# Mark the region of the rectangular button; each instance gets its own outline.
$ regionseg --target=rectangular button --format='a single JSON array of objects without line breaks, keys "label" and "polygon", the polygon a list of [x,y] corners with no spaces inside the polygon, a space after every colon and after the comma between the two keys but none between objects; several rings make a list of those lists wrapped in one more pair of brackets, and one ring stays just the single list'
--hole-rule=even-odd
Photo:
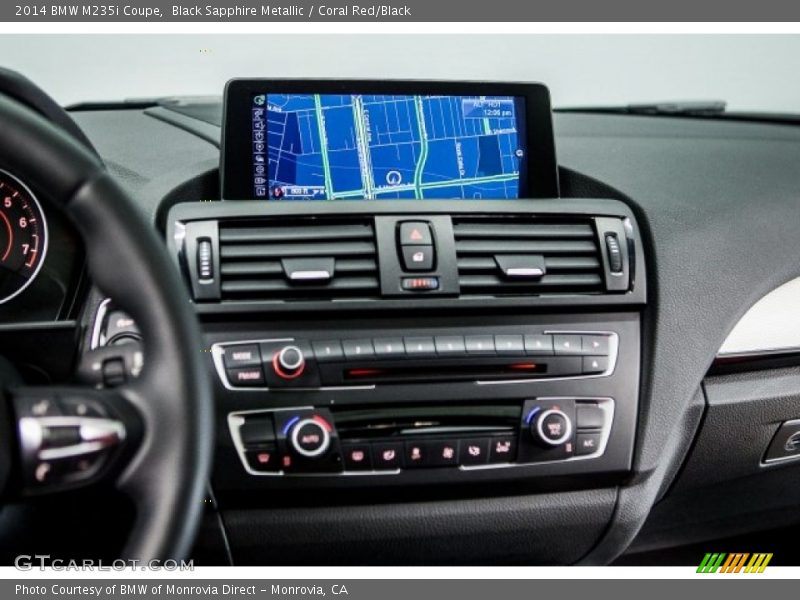
[{"label": "rectangular button", "polygon": [[427,442],[420,440],[406,441],[405,444],[404,467],[411,468],[430,466],[430,462],[429,451]]},{"label": "rectangular button", "polygon": [[525,335],[524,340],[525,354],[532,356],[548,356],[554,354],[553,337],[552,335]]},{"label": "rectangular button", "polygon": [[594,433],[589,433],[579,432],[576,436],[576,455],[587,455],[595,453],[599,448],[602,434],[600,432]]},{"label": "rectangular button", "polygon": [[460,440],[459,447],[459,463],[466,466],[486,464],[488,462],[490,438],[468,438]]},{"label": "rectangular button", "polygon": [[367,444],[343,444],[342,448],[344,465],[346,470],[372,470],[372,464],[371,447]]},{"label": "rectangular button", "polygon": [[265,381],[263,372],[260,366],[258,367],[239,368],[231,369],[226,369],[227,376],[229,383],[233,386],[241,387],[258,386],[264,385]]},{"label": "rectangular button", "polygon": [[435,343],[436,351],[439,356],[462,356],[466,353],[465,342],[463,336],[435,336]]},{"label": "rectangular button", "polygon": [[432,245],[433,243],[430,227],[427,222],[417,221],[412,222],[404,222],[400,224],[400,245]]},{"label": "rectangular button", "polygon": [[418,291],[420,292],[436,290],[439,288],[439,277],[405,277],[401,279],[401,289],[409,291]]},{"label": "rectangular button", "polygon": [[495,341],[496,351],[499,356],[515,356],[524,355],[524,350],[523,335],[495,335]]},{"label": "rectangular button", "polygon": [[599,356],[607,356],[609,353],[609,336],[603,335],[582,335],[582,353],[586,355]]},{"label": "rectangular button", "polygon": [[373,468],[377,470],[396,469],[402,466],[404,447],[403,442],[376,442],[371,445],[373,464]]},{"label": "rectangular button", "polygon": [[495,349],[494,336],[490,335],[476,335],[474,336],[466,336],[465,340],[466,350],[469,355],[495,355]]},{"label": "rectangular button", "polygon": [[358,340],[344,340],[342,344],[346,360],[351,361],[355,361],[365,359],[373,359],[375,356],[374,350],[371,339],[360,339]]},{"label": "rectangular button", "polygon": [[605,372],[609,367],[609,359],[607,356],[601,357],[596,357],[584,356],[582,359],[582,374],[593,374]]},{"label": "rectangular button", "polygon": [[224,347],[223,360],[226,368],[236,368],[256,366],[261,366],[261,357],[258,344],[238,344]]},{"label": "rectangular button", "polygon": [[576,410],[576,420],[578,429],[602,429],[605,424],[605,414],[604,410],[597,406],[591,405],[584,405],[578,404]]},{"label": "rectangular button", "polygon": [[382,338],[374,339],[373,342],[375,354],[377,358],[391,359],[404,358],[405,356],[405,347],[402,338]]},{"label": "rectangular button", "polygon": [[239,428],[240,439],[245,446],[260,446],[264,444],[274,442],[275,438],[275,434],[272,416],[267,415],[265,416],[247,417],[244,424]]},{"label": "rectangular button", "polygon": [[316,361],[321,363],[326,362],[334,362],[344,360],[344,355],[341,343],[339,340],[328,340],[324,341],[316,341],[312,342],[313,351]]},{"label": "rectangular button", "polygon": [[454,466],[458,464],[459,456],[459,440],[437,440],[428,442],[429,463],[433,466]]},{"label": "rectangular button", "polygon": [[556,355],[578,355],[582,354],[582,340],[580,335],[553,335],[554,351]]},{"label": "rectangular button", "polygon": [[490,439],[489,460],[492,463],[497,463],[514,462],[516,455],[516,437],[511,434],[506,436],[496,436]]},{"label": "rectangular button", "polygon": [[434,267],[434,246],[401,246],[405,268],[406,271],[431,271]]},{"label": "rectangular button", "polygon": [[436,349],[434,343],[434,339],[431,337],[404,337],[404,343],[407,357],[416,358],[436,356]]},{"label": "rectangular button", "polygon": [[255,450],[250,450],[246,452],[246,459],[249,466],[252,470],[260,472],[275,472],[280,470],[280,463],[277,450],[274,444]]}]

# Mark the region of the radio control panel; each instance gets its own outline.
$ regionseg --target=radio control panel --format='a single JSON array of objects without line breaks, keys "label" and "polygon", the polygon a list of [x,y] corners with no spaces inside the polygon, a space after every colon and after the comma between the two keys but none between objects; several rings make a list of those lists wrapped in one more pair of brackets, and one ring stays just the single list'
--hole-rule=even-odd
[{"label": "radio control panel", "polygon": [[527,334],[419,335],[387,337],[314,340],[285,338],[214,344],[212,349],[217,375],[227,389],[247,388],[269,389],[334,387],[421,380],[515,380],[535,378],[606,376],[613,372],[617,357],[618,335],[612,332],[596,331],[539,331]]}]

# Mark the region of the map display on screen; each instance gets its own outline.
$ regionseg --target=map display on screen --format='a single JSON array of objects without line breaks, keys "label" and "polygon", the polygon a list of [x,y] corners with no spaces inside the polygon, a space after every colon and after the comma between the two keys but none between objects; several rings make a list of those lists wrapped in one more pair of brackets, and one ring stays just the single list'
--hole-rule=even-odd
[{"label": "map display on screen", "polygon": [[506,199],[519,197],[521,174],[525,172],[525,101],[523,97],[497,96],[354,95],[316,94],[255,94],[252,100],[253,168],[253,190],[256,198],[275,200],[398,199]]}]

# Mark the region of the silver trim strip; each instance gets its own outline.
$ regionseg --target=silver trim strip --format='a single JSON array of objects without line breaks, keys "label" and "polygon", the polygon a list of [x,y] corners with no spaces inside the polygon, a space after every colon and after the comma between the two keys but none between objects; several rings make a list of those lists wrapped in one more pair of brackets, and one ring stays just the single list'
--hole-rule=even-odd
[{"label": "silver trim strip", "polygon": [[112,298],[105,298],[99,305],[96,312],[93,326],[90,344],[90,349],[93,350],[100,346],[100,337],[102,328],[102,324],[106,316]]},{"label": "silver trim strip", "polygon": [[326,270],[311,270],[307,271],[295,271],[289,274],[289,279],[295,281],[320,281],[329,280],[332,278],[332,274]]},{"label": "silver trim strip", "polygon": [[[763,468],[777,464],[781,464],[798,460],[800,460],[800,454],[795,455],[770,459],[761,458],[760,466]],[[800,419],[786,421],[781,423],[779,428],[775,435],[778,433],[783,426],[791,426],[800,425]],[[770,440],[771,445],[772,440]],[[766,456],[766,449],[765,454]]]},{"label": "silver trim strip", "polygon": [[800,350],[800,320],[797,315],[800,304],[800,278],[796,278],[772,290],[756,302],[741,318],[728,335],[718,352],[717,357],[729,357],[744,354],[787,352]]}]

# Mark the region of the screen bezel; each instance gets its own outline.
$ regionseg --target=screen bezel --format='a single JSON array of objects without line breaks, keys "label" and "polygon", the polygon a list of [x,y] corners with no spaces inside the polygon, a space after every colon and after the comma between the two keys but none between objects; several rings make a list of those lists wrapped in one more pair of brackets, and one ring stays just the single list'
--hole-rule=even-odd
[{"label": "screen bezel", "polygon": [[557,168],[549,91],[546,86],[536,83],[519,83],[452,81],[287,79],[232,79],[225,85],[220,170],[221,198],[227,200],[265,200],[255,198],[252,189],[252,145],[251,119],[252,97],[256,94],[281,94],[285,93],[306,94],[421,95],[485,96],[521,96],[525,101],[526,180],[520,179],[520,199],[557,198],[559,194]]}]

